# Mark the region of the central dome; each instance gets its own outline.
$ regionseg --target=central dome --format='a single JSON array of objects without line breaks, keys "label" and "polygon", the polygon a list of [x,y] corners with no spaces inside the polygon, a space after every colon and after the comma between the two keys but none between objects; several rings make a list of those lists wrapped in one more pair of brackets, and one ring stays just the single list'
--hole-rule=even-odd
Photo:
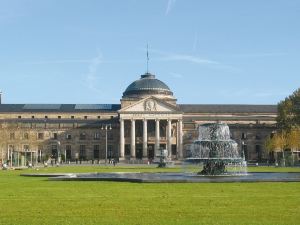
[{"label": "central dome", "polygon": [[129,85],[123,94],[123,98],[126,97],[135,97],[145,95],[158,95],[173,96],[173,94],[169,87],[163,82],[155,78],[155,75],[148,73],[147,73],[143,75],[142,74],[140,79],[135,81]]}]

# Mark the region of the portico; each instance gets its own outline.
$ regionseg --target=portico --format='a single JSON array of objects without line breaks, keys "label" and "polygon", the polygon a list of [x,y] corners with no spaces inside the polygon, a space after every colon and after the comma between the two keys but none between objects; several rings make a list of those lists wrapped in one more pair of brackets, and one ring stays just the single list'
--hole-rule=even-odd
[{"label": "portico", "polygon": [[[182,129],[182,114],[177,107],[152,96],[141,100],[119,111],[120,123],[120,159],[128,158],[133,159],[139,158],[146,159],[152,159],[161,148],[167,149],[169,153],[169,157],[178,158],[182,158],[182,150],[183,146],[182,139],[183,134]],[[139,149],[138,147],[142,148],[141,154],[137,154]]]}]

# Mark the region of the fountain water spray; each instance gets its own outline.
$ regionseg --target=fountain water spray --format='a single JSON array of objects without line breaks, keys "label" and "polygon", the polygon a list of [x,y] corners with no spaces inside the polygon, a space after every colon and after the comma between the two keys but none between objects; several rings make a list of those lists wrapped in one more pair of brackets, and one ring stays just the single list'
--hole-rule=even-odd
[{"label": "fountain water spray", "polygon": [[203,163],[203,170],[197,174],[204,175],[217,175],[230,174],[227,170],[227,166],[234,168],[233,173],[236,174],[241,174],[246,172],[245,164],[246,164],[241,152],[239,152],[237,143],[234,140],[230,139],[230,131],[228,125],[223,123],[212,123],[199,126],[198,130],[199,134],[198,140],[193,143],[189,152],[189,156],[186,160],[186,162],[193,163]]}]

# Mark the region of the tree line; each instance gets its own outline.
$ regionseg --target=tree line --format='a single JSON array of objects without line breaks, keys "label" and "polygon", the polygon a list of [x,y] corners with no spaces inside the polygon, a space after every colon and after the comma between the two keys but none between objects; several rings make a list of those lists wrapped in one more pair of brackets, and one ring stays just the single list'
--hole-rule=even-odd
[{"label": "tree line", "polygon": [[272,154],[274,154],[275,162],[279,163],[283,166],[287,166],[287,161],[291,165],[295,165],[295,155],[292,153],[300,149],[300,88],[295,91],[295,92],[278,103],[277,110],[278,108],[277,123],[277,128],[265,142],[265,146],[268,151]]}]

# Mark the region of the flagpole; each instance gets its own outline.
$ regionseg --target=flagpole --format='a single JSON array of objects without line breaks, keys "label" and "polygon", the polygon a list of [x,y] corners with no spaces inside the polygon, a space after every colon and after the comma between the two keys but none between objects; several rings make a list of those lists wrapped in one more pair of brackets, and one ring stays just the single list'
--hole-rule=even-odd
[{"label": "flagpole", "polygon": [[147,73],[149,73],[149,59],[148,46],[148,42],[147,44]]}]

